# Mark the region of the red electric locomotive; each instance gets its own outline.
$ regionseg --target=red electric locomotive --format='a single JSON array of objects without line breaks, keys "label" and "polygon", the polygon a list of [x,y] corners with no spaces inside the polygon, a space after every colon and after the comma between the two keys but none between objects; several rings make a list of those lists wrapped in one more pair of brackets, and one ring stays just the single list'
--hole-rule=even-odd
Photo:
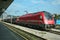
[{"label": "red electric locomotive", "polygon": [[17,18],[16,22],[19,23],[23,24],[24,25],[29,25],[33,27],[45,29],[50,29],[56,26],[53,25],[55,24],[53,16],[48,12],[44,11],[42,11],[40,12],[32,13],[26,14],[22,16],[21,16],[18,18]]}]

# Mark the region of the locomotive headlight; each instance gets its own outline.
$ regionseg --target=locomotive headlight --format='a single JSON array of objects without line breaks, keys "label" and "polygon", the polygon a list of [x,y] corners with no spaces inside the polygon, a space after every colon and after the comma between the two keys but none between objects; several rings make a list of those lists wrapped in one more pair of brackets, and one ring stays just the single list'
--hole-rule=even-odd
[{"label": "locomotive headlight", "polygon": [[42,16],[40,16],[40,19],[42,19]]}]

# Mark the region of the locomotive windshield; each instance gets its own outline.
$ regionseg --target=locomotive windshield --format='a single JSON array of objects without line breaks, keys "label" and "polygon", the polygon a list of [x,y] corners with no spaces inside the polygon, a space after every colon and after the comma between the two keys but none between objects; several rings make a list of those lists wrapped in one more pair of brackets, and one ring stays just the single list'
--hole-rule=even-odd
[{"label": "locomotive windshield", "polygon": [[52,16],[49,12],[45,12],[44,10],[45,17],[48,19],[52,19]]}]

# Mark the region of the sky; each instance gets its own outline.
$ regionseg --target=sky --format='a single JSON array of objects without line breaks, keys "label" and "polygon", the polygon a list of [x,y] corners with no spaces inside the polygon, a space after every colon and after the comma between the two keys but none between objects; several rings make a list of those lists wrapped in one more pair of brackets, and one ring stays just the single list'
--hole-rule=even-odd
[{"label": "sky", "polygon": [[20,16],[26,14],[25,10],[26,11],[28,11],[28,13],[32,13],[42,11],[46,11],[51,13],[52,14],[56,13],[59,14],[60,12],[60,0],[14,0],[11,5],[10,5],[6,11],[8,14],[18,16],[16,15]]}]

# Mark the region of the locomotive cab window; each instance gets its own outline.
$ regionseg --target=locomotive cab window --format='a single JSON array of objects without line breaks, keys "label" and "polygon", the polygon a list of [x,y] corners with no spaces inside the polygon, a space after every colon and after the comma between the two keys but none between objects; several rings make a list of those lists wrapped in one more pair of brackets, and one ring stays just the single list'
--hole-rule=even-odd
[{"label": "locomotive cab window", "polygon": [[52,19],[52,15],[48,12],[44,11],[45,17],[48,19]]}]

